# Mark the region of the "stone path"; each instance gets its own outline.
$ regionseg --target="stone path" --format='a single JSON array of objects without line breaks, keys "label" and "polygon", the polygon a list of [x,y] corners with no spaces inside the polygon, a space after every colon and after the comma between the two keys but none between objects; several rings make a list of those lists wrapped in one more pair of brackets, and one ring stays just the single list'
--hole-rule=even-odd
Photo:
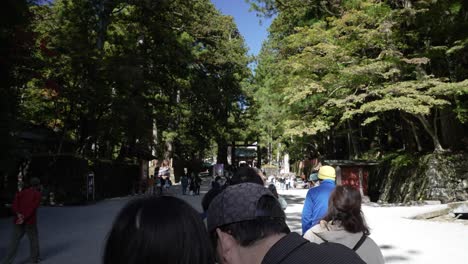
[{"label": "stone path", "polygon": [[[422,207],[371,207],[365,206],[364,211],[372,233],[371,236],[381,248],[387,263],[409,263],[413,264],[468,263],[468,226],[463,224],[417,220],[412,220],[404,218],[417,213],[434,209],[430,206]],[[42,207],[39,211],[39,226],[41,249],[44,264],[64,264],[101,263],[102,250],[106,236],[118,211],[133,197],[126,197],[103,201],[93,205],[69,207]],[[288,201],[289,205],[286,211],[289,225],[293,231],[300,232],[301,228],[300,221],[303,201],[307,190],[297,189],[288,191],[278,190]],[[12,220],[3,218],[0,222],[0,258],[4,257],[7,245],[10,237]],[[15,263],[26,263],[29,252],[28,241],[24,238],[21,244]],[[177,196],[182,197],[200,211],[201,196],[183,196],[179,194],[180,186],[174,186]],[[202,195],[207,189],[207,183],[202,189]]]}]

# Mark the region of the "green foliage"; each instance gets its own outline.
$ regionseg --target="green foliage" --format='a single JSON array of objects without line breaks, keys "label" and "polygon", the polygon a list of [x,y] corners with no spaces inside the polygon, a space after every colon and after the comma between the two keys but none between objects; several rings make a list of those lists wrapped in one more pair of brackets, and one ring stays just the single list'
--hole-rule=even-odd
[{"label": "green foliage", "polygon": [[72,142],[72,152],[89,158],[114,159],[132,159],[153,151],[159,156],[174,156],[182,158],[200,157],[208,149],[213,139],[230,140],[238,127],[242,127],[242,110],[238,103],[246,95],[240,84],[250,73],[247,67],[249,61],[244,43],[231,17],[221,15],[209,0],[183,1],[116,1],[58,0],[48,5],[28,6],[32,14],[32,29],[36,38],[30,48],[34,57],[39,63],[33,76],[21,75],[25,78],[20,84],[25,88],[18,94],[22,98],[18,117],[24,123],[47,128],[55,132],[61,142],[48,151],[60,153],[63,142]]},{"label": "green foliage", "polygon": [[415,155],[405,154],[400,154],[402,155],[398,155],[391,160],[392,167],[400,168],[405,167],[409,167],[412,165],[416,162],[417,162],[417,157],[413,156]]},{"label": "green foliage", "polygon": [[[467,67],[467,31],[462,28],[468,26],[468,5],[463,1],[421,1],[406,5],[391,1],[356,0],[350,1],[273,1],[257,0],[252,8],[267,15],[272,12],[278,13],[270,28],[270,36],[260,55],[253,87],[259,104],[259,120],[267,123],[269,127],[259,127],[266,132],[273,126],[277,132],[273,138],[290,146],[290,150],[298,151],[307,157],[309,149],[333,157],[357,157],[374,149],[391,149],[424,144],[426,150],[441,151],[440,133],[449,134],[453,132],[448,128],[439,129],[441,119],[457,119],[459,128],[466,121]],[[275,108],[277,118],[265,120],[263,113]],[[452,116],[440,116],[440,111],[451,110]],[[397,146],[388,146],[396,138],[402,138]],[[335,152],[341,148],[347,155]],[[432,142],[432,148],[426,141]]]}]

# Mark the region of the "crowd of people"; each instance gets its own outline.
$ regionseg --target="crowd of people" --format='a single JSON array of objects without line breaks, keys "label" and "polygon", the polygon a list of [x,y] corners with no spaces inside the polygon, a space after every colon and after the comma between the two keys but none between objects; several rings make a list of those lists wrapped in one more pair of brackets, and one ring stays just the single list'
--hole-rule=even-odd
[{"label": "crowd of people", "polygon": [[263,263],[383,263],[383,258],[379,248],[371,238],[361,210],[361,197],[359,192],[351,187],[334,186],[335,171],[332,167],[322,166],[318,173],[320,183],[317,187],[309,189],[303,211],[303,228],[304,236],[291,232],[286,222],[285,208],[274,184],[270,184],[259,172],[252,168],[239,168],[235,174],[224,183],[220,177],[216,177],[211,184],[211,188],[202,199],[203,212],[201,215],[183,200],[169,196],[153,196],[130,202],[121,212],[116,219],[107,241],[104,256],[104,263],[180,263],[224,263],[228,264]]},{"label": "crowd of people", "polygon": [[[361,196],[358,190],[345,186],[335,186],[335,169],[329,166],[321,166],[317,174],[318,182],[317,186],[308,190],[302,214],[302,226],[303,236],[291,231],[286,222],[286,200],[279,195],[274,184],[270,184],[260,171],[249,167],[239,168],[233,176],[224,180],[220,177],[216,177],[211,184],[211,188],[202,199],[203,212],[199,213],[185,201],[172,195],[151,195],[131,200],[120,212],[113,223],[105,244],[103,264],[198,263],[244,264],[249,263],[279,264],[296,263],[385,263],[378,245],[369,237],[370,232],[361,210]],[[12,263],[20,239],[26,232],[31,240],[31,260],[35,263],[40,262],[36,220],[36,211],[39,204],[34,187],[38,185],[37,180],[31,180],[31,187],[18,193],[13,204],[13,209],[16,215],[14,234],[8,254],[2,263],[7,264]],[[188,192],[199,193],[201,180],[185,171],[181,181],[182,195]],[[169,179],[165,168],[158,170],[162,187]]]}]

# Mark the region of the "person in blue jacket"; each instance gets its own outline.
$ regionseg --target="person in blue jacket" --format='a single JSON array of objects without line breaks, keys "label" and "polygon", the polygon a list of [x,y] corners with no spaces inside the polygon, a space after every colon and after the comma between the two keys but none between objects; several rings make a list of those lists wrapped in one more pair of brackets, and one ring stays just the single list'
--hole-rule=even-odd
[{"label": "person in blue jacket", "polygon": [[335,189],[335,185],[336,173],[334,168],[330,166],[323,166],[319,169],[318,176],[320,185],[309,190],[306,197],[302,213],[302,232],[303,234],[313,226],[317,224],[325,215],[327,211],[328,206],[328,202],[331,192]]}]

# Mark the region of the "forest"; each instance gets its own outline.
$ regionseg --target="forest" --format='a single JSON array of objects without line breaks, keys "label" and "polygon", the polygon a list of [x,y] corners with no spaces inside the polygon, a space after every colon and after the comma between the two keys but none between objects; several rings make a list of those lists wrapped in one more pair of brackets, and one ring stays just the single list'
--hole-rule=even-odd
[{"label": "forest", "polygon": [[70,154],[90,160],[103,160],[135,162],[140,158],[177,158],[183,160],[200,159],[217,151],[226,152],[227,142],[240,135],[246,113],[243,109],[247,101],[242,83],[252,74],[248,67],[250,61],[244,41],[231,17],[222,15],[209,0],[148,1],[144,0],[67,0],[45,1],[8,0],[3,7],[1,35],[1,124],[0,138],[2,167],[9,166],[12,160],[32,154],[45,153],[51,155]]},{"label": "forest", "polygon": [[258,0],[250,2],[260,16],[275,18],[269,30],[269,38],[263,45],[250,89],[258,119],[257,123],[264,142],[268,142],[270,155],[276,151],[288,151],[294,160],[317,156],[332,159],[369,159],[378,160],[391,153],[405,153],[415,156],[427,153],[437,153],[466,151],[468,144],[467,122],[468,118],[468,1],[428,0],[288,0]]},{"label": "forest", "polygon": [[5,172],[14,160],[32,153],[46,153],[50,155],[72,154],[90,160],[136,161],[140,156],[186,160],[217,156],[218,163],[227,163],[227,145],[234,141],[257,141],[265,153],[263,163],[272,163],[287,152],[296,161],[315,156],[331,159],[353,159],[378,160],[392,153],[422,154],[466,151],[468,144],[468,0],[247,0],[260,18],[273,18],[268,37],[258,57],[251,57],[232,17],[221,14],[209,0],[172,0],[158,1],[136,0],[57,0],[53,1],[7,0],[2,7],[0,35],[0,148],[0,166]]}]

